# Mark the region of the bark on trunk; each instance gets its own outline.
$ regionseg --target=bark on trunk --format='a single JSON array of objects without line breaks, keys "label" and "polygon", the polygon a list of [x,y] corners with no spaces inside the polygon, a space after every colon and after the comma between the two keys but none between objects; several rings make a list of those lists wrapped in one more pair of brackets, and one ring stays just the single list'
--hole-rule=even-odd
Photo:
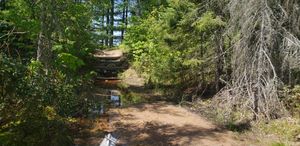
[{"label": "bark on trunk", "polygon": [[41,62],[46,70],[46,71],[49,70],[51,63],[52,54],[51,47],[52,49],[51,38],[51,25],[47,19],[51,19],[49,18],[47,18],[47,13],[46,15],[47,9],[44,2],[41,5],[41,12],[40,16],[41,24],[41,29],[38,37],[37,56],[37,60]]}]

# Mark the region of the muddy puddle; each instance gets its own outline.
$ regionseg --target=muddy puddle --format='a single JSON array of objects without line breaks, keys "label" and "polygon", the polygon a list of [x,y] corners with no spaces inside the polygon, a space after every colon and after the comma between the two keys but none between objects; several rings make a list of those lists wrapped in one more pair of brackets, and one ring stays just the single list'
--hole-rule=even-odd
[{"label": "muddy puddle", "polygon": [[[118,89],[117,84],[120,83],[120,80],[96,80],[95,83],[95,88],[92,99],[96,103],[101,103],[99,106],[99,104],[91,111],[90,111],[88,116],[75,119],[78,120],[72,126],[73,132],[77,134],[74,135],[75,139],[74,142],[76,146],[99,146],[99,145],[105,136],[106,134],[111,133],[113,132],[112,123],[111,125],[110,120],[111,116],[107,113],[110,108],[116,107],[116,105],[111,101],[110,100],[113,94],[115,99],[117,97],[115,96],[119,96],[120,92],[116,89]],[[116,92],[118,93],[113,93]]]}]

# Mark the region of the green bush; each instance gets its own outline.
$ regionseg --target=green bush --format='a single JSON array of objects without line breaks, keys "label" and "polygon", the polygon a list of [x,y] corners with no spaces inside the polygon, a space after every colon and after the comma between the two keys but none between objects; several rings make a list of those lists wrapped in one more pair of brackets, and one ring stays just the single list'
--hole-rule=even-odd
[{"label": "green bush", "polygon": [[145,100],[141,97],[142,96],[136,93],[130,92],[127,93],[125,93],[121,95],[121,99],[122,103],[126,106],[127,105],[140,103],[144,101]]},{"label": "green bush", "polygon": [[84,65],[84,62],[79,58],[71,54],[67,53],[62,53],[58,54],[58,56],[57,63],[60,64],[58,65],[66,69],[68,69],[74,72],[75,71]]},{"label": "green bush", "polygon": [[68,129],[66,125],[66,120],[58,116],[52,116],[56,114],[54,110],[48,107],[47,107],[42,110],[32,115],[27,115],[24,119],[20,119],[12,123],[8,126],[4,126],[0,132],[0,145],[3,146],[42,146],[40,145],[47,146],[69,146],[73,145],[73,141],[69,134]]},{"label": "green bush", "polygon": [[39,145],[59,146],[72,145],[72,139],[69,135],[66,118],[74,116],[80,113],[85,114],[88,110],[90,104],[87,95],[83,94],[82,90],[89,90],[91,75],[89,74],[83,76],[67,75],[60,71],[56,70],[52,70],[44,71],[41,63],[37,61],[33,61],[29,64],[25,65],[20,62],[8,57],[1,53],[0,56],[0,136],[0,146],[41,146]]}]

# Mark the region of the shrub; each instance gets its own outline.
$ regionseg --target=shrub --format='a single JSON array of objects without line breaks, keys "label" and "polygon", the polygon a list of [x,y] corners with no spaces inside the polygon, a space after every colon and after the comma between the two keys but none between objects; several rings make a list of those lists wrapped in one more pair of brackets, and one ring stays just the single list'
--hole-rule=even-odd
[{"label": "shrub", "polygon": [[84,76],[77,75],[67,75],[60,71],[53,69],[44,72],[41,62],[33,61],[27,65],[8,57],[4,54],[0,54],[0,138],[0,146],[38,146],[42,145],[61,146],[65,146],[72,145],[72,139],[69,135],[66,118],[74,116],[79,113],[83,114],[88,111],[90,101],[87,99],[87,95],[83,94],[82,89],[88,90],[91,77],[90,73]]},{"label": "shrub", "polygon": [[300,86],[298,86],[300,85],[296,86],[292,89],[286,88],[284,88],[285,96],[283,99],[284,102],[287,108],[291,113],[292,115],[297,117],[300,118]]}]

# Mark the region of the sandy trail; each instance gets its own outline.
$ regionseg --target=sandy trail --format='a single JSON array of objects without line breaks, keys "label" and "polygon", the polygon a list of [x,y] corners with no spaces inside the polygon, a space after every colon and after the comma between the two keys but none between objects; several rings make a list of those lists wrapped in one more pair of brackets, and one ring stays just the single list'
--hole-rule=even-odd
[{"label": "sandy trail", "polygon": [[142,104],[120,109],[114,109],[109,112],[112,117],[111,121],[113,125],[114,129],[114,133],[120,137],[120,144],[125,144],[131,146],[167,146],[171,145],[190,146],[229,146],[242,145],[235,138],[231,132],[224,130],[220,130],[214,125],[198,115],[191,112],[181,107],[165,102],[157,102],[159,103]]}]

